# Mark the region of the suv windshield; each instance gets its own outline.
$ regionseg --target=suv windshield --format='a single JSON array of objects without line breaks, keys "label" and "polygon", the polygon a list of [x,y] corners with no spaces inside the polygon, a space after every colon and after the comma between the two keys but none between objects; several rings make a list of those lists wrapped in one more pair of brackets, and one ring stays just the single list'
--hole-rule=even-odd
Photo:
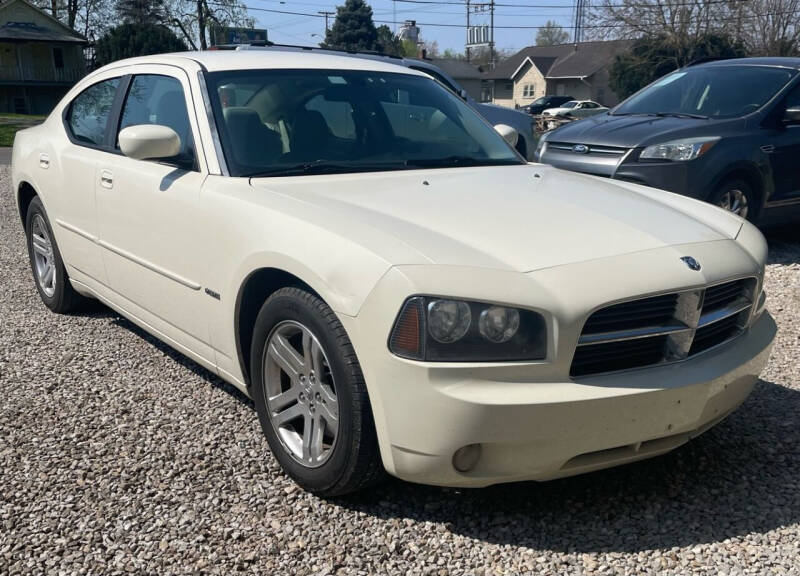
[{"label": "suv windshield", "polygon": [[726,66],[712,66],[682,69],[667,75],[625,101],[613,111],[613,115],[643,114],[648,115],[670,115],[706,118],[725,118],[738,117],[758,110],[795,76],[795,71],[776,67],[730,65]]},{"label": "suv windshield", "polygon": [[287,176],[320,173],[339,173],[428,168],[521,164],[525,163],[498,133],[457,97],[430,78],[408,74],[342,70],[248,70],[210,73],[206,77],[216,121],[229,169],[233,176]]}]

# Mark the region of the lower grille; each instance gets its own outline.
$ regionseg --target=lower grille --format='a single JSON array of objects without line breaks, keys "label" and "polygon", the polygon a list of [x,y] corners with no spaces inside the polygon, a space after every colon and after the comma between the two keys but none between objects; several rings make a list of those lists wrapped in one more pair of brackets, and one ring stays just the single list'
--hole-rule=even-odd
[{"label": "lower grille", "polygon": [[757,280],[748,278],[710,286],[703,289],[680,292],[639,299],[612,305],[594,312],[586,321],[573,358],[570,374],[574,377],[618,371],[683,360],[730,340],[742,333],[749,319]]}]

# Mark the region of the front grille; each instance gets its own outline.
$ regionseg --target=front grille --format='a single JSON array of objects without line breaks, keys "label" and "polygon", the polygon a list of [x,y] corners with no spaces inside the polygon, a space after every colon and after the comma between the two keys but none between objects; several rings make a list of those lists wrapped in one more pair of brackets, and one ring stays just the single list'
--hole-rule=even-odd
[{"label": "front grille", "polygon": [[586,145],[587,149],[587,152],[578,153],[573,151],[573,147],[577,145],[573,143],[557,142],[553,142],[547,141],[547,148],[551,150],[556,150],[574,153],[577,155],[604,156],[622,156],[629,150],[626,148],[614,147],[610,146]]},{"label": "front grille", "polygon": [[618,371],[683,360],[734,338],[742,332],[750,316],[756,279],[748,278],[718,284],[701,289],[672,293],[614,304],[594,312],[585,322],[572,363],[570,373],[573,377]]}]

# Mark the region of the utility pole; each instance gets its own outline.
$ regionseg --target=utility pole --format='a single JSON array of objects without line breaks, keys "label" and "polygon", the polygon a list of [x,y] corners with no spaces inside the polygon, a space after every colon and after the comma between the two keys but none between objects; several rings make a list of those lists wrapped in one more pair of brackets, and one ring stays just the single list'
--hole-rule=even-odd
[{"label": "utility pole", "polygon": [[326,33],[329,29],[329,17],[335,15],[335,12],[329,11],[318,11],[318,14],[324,15],[325,19],[325,25]]},{"label": "utility pole", "polygon": [[470,4],[470,0],[466,0],[466,18],[467,40],[467,44],[465,48],[466,60],[469,64],[470,60],[470,50],[471,50],[469,45],[470,41],[470,13],[471,9]]},{"label": "utility pole", "polygon": [[490,5],[490,67],[493,71],[495,67],[495,54],[494,31],[494,20],[495,0],[491,0]]},{"label": "utility pole", "polygon": [[584,18],[586,10],[586,0],[576,0],[575,18],[574,41],[576,48],[583,38],[583,34]]}]

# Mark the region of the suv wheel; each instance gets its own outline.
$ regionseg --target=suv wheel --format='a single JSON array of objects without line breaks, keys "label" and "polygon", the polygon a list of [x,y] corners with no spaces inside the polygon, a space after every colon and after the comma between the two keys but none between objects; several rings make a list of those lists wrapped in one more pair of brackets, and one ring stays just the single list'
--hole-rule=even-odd
[{"label": "suv wheel", "polygon": [[710,198],[709,202],[715,205],[749,220],[753,220],[757,209],[756,201],[756,197],[750,186],[742,180],[735,179],[724,182]]}]

